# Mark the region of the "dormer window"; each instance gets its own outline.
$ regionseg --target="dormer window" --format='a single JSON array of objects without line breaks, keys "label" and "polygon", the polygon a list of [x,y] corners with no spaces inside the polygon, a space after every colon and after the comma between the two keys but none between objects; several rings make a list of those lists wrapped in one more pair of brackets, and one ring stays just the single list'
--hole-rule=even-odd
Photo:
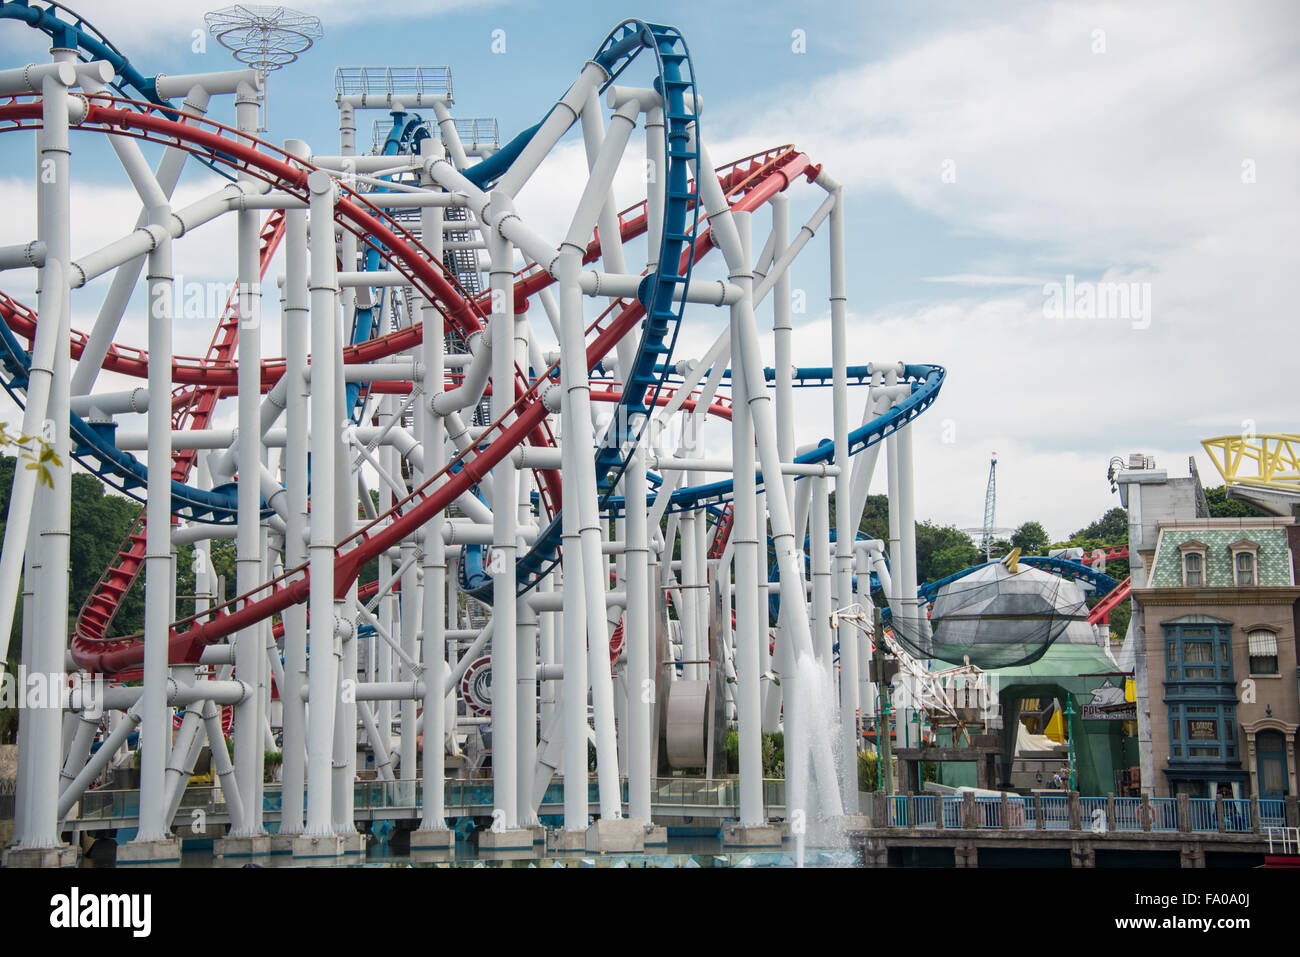
[{"label": "dormer window", "polygon": [[1248,552],[1238,552],[1235,557],[1235,563],[1236,585],[1241,586],[1251,586],[1255,584],[1255,556]]},{"label": "dormer window", "polygon": [[1203,543],[1195,541],[1187,541],[1178,546],[1182,565],[1184,587],[1195,588],[1207,587],[1207,568],[1208,546]]},{"label": "dormer window", "polygon": [[1258,571],[1258,543],[1242,539],[1229,546],[1232,559],[1232,563],[1235,585],[1239,587],[1252,587],[1259,584]]}]

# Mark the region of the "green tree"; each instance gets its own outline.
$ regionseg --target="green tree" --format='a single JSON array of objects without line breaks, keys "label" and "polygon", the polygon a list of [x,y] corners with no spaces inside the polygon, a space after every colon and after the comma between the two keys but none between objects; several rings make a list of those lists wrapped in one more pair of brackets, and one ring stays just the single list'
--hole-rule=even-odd
[{"label": "green tree", "polygon": [[1022,554],[1029,555],[1036,555],[1043,554],[1050,542],[1050,538],[1041,523],[1034,521],[1027,521],[1017,528],[1010,539],[1012,546],[1021,550]]},{"label": "green tree", "polygon": [[1127,544],[1128,523],[1127,512],[1121,507],[1113,507],[1098,520],[1076,531],[1065,544],[1089,548]]},{"label": "green tree", "polygon": [[1211,517],[1265,517],[1267,513],[1246,502],[1228,498],[1226,486],[1222,485],[1204,489],[1205,494]]}]

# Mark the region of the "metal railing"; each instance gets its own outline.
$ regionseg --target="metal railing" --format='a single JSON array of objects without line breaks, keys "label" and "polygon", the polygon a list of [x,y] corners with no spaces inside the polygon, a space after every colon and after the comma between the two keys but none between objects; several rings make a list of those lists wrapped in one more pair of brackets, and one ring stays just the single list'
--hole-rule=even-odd
[{"label": "metal railing", "polygon": [[932,828],[936,826],[937,806],[938,797],[934,795],[917,795],[912,797],[912,819],[914,827],[927,827]]},{"label": "metal railing", "polygon": [[1033,829],[1037,827],[1037,823],[1035,811],[1035,803],[1032,797],[1026,797],[1018,796],[1008,796],[1007,803],[1007,816],[1006,827],[1014,829]]},{"label": "metal railing", "polygon": [[1251,799],[1224,799],[1222,818],[1224,830],[1229,833],[1249,833],[1253,830],[1251,806]]},{"label": "metal railing", "polygon": [[1153,831],[1178,831],[1178,819],[1177,802],[1175,798],[1158,798],[1150,798]]},{"label": "metal railing", "polygon": [[[1078,797],[1072,821],[1071,795],[1053,794],[983,796],[926,794],[918,795],[885,795],[883,803],[888,828],[939,828],[955,828],[1026,830],[1098,830],[1246,834],[1260,834],[1291,828],[1285,800],[1190,798],[1180,814],[1180,798]],[[739,813],[739,781],[734,778],[719,779],[670,777],[651,779],[651,801],[655,814],[729,818]],[[354,808],[373,817],[416,816],[424,802],[423,781],[357,781],[353,790]],[[67,823],[84,828],[129,826],[138,817],[138,790],[90,790],[82,796],[76,816]],[[446,780],[444,798],[448,816],[475,817],[491,815],[494,789],[490,780]],[[229,811],[220,786],[187,787],[178,806],[175,821],[182,824],[198,813],[219,819]],[[769,778],[763,782],[763,803],[769,817],[783,818],[786,808],[785,781]],[[563,778],[552,781],[542,796],[538,813],[552,816],[562,812],[564,800]],[[279,784],[267,783],[263,790],[263,810],[267,821],[279,820],[283,795]],[[599,805],[598,782],[587,781],[587,803]],[[620,779],[620,801],[628,802],[627,778]],[[1144,819],[1144,804],[1149,807],[1149,822]]]},{"label": "metal railing", "polygon": [[1010,830],[1141,831],[1242,834],[1256,834],[1287,827],[1287,808],[1284,800],[1189,798],[1184,809],[1180,809],[1180,798],[1150,798],[1148,822],[1145,798],[1038,794],[1030,796],[1014,794],[991,796],[966,793],[953,795],[885,796],[888,828],[935,828],[940,806],[943,814],[942,827]]},{"label": "metal railing", "polygon": [[1064,830],[1069,828],[1069,810],[1067,797],[1063,795],[1042,795],[1040,798],[1042,806],[1043,824],[1044,829]]},{"label": "metal railing", "polygon": [[1119,797],[1114,799],[1114,829],[1121,831],[1143,831],[1142,814],[1142,798],[1126,797]]},{"label": "metal railing", "polygon": [[1002,814],[1002,799],[998,797],[976,797],[976,804],[977,820],[979,828],[999,828],[1003,827]]},{"label": "metal railing", "polygon": [[1286,820],[1285,803],[1283,799],[1260,799],[1259,804],[1259,814],[1261,828],[1286,828]]},{"label": "metal railing", "polygon": [[1103,797],[1082,797],[1080,801],[1081,811],[1081,825],[1083,829],[1096,831],[1109,830],[1109,824],[1107,810],[1107,799]]},{"label": "metal railing", "polygon": [[1191,798],[1189,802],[1190,810],[1190,824],[1189,829],[1193,831],[1217,831],[1217,811],[1215,798]]},{"label": "metal railing", "polygon": [[[698,810],[713,812],[714,816],[736,815],[739,805],[739,783],[736,779],[674,778],[651,779],[651,802],[657,813]],[[374,780],[356,782],[352,793],[356,812],[409,811],[413,817],[424,802],[423,780],[393,781]],[[104,790],[86,791],[73,822],[83,825],[101,821],[107,826],[120,826],[138,816],[138,790]],[[443,800],[450,816],[486,816],[493,808],[493,787],[490,780],[446,780]],[[209,815],[224,815],[228,809],[219,786],[191,786],[185,791],[177,811],[178,822],[199,810]],[[785,813],[786,783],[780,779],[766,779],[763,783],[763,802],[768,815],[779,817]],[[539,809],[542,814],[560,814],[564,799],[564,780],[556,779],[544,792]],[[282,804],[281,785],[268,782],[263,789],[263,808],[270,819],[278,818]],[[599,804],[599,784],[594,780],[588,782],[588,804]],[[620,801],[626,803],[629,799],[627,778],[620,779]]]}]

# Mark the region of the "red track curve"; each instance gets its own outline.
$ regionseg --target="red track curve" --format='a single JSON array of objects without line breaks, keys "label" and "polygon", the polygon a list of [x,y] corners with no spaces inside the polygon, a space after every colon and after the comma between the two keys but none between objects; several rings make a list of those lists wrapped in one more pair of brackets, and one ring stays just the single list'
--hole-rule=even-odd
[{"label": "red track curve", "polygon": [[[344,595],[367,562],[421,526],[488,473],[509,451],[533,438],[532,444],[553,445],[538,387],[558,379],[557,365],[530,384],[517,369],[516,399],[507,415],[490,425],[477,444],[456,457],[448,467],[382,515],[336,545],[335,594]],[[157,115],[103,105],[98,100],[89,106],[86,118],[74,128],[123,134],[178,146],[254,175],[280,190],[305,199],[309,164],[291,163],[287,154],[208,120],[197,126]],[[345,191],[336,205],[336,218],[381,254],[465,336],[482,329],[482,306],[467,298],[421,244],[359,195]],[[206,612],[174,623],[169,645],[169,662],[195,662],[203,647],[307,599],[310,578],[304,565]],[[741,183],[724,183],[730,193],[743,193],[732,205],[742,210],[755,210],[799,175],[816,176],[806,155],[785,149],[749,171]],[[71,651],[79,667],[108,675],[139,664],[144,654],[138,635],[109,642],[86,642],[77,636]],[[644,315],[641,304],[616,302],[591,324],[597,335],[587,348],[588,368],[592,368]],[[350,361],[366,362],[419,344],[423,333],[415,325],[350,349]],[[41,114],[40,100],[15,100],[0,107],[0,129],[34,129]],[[544,471],[540,485],[544,500],[559,500],[559,474]],[[520,280],[525,296],[554,281],[540,270]],[[713,244],[706,226],[695,245],[695,260],[701,258]],[[147,369],[147,356],[135,349],[137,360]],[[491,441],[480,451],[478,445],[491,435]],[[215,369],[204,383],[220,377]],[[237,382],[237,369],[226,374]],[[618,316],[603,324],[621,306]]]}]

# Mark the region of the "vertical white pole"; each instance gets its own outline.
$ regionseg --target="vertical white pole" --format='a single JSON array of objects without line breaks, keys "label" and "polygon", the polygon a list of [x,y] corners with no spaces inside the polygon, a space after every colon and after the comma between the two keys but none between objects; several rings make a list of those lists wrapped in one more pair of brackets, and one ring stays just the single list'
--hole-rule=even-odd
[{"label": "vertical white pole", "polygon": [[337,265],[334,237],[335,183],[326,173],[318,171],[309,174],[310,212],[310,282],[312,378],[311,385],[311,478],[309,622],[310,634],[307,791],[307,824],[305,833],[314,837],[334,834],[332,808],[332,769],[334,728],[339,678],[340,645],[335,617],[334,584],[335,511],[334,506],[335,407],[332,361],[337,304]]},{"label": "vertical white pole", "polygon": [[647,494],[645,438],[643,434],[633,452],[626,475],[626,576],[627,602],[624,621],[627,660],[629,817],[649,825],[651,821],[651,757],[653,746],[651,730],[651,710],[653,705],[654,683],[650,667],[651,618],[648,558],[649,548],[646,504]]},{"label": "vertical white pole", "polygon": [[[813,654],[812,638],[807,613],[807,602],[798,563],[800,559],[788,504],[783,496],[769,496],[768,504],[781,586],[782,606],[787,606],[796,661],[804,656]],[[704,202],[709,210],[712,234],[719,243],[730,268],[740,268],[742,252],[727,201],[715,176],[700,176]],[[780,456],[776,441],[776,429],[770,398],[764,389],[757,389],[747,396],[752,416],[763,475],[780,476]],[[733,349],[733,367],[742,366],[747,381],[763,382],[757,330],[752,309],[744,309],[738,324],[740,330],[739,351]],[[842,814],[837,777],[829,745],[818,744],[813,755],[820,792],[826,799],[827,809],[832,817]],[[707,148],[699,144],[701,169],[713,167]],[[752,268],[746,262],[742,268]]]},{"label": "vertical white pole", "polygon": [[[506,456],[492,469],[493,515],[493,543],[489,565],[493,583],[493,609],[494,629],[491,652],[493,684],[492,731],[494,816],[500,811],[504,828],[517,828],[518,822],[517,673],[516,533],[517,471],[510,456]],[[492,348],[492,416],[495,421],[508,413],[514,401],[514,322],[513,245],[495,229],[486,230],[491,262],[490,284],[492,313],[489,324]],[[499,216],[513,209],[507,194],[495,190],[490,198]]]},{"label": "vertical white pole", "polygon": [[[852,594],[853,546],[858,518],[852,508],[851,475],[848,451],[849,422],[848,418],[846,282],[844,235],[843,188],[835,191],[835,203],[830,214],[830,303],[831,307],[833,386],[833,420],[835,461],[839,468],[835,481],[836,515],[836,590],[839,606],[849,605]],[[858,643],[856,629],[838,629],[840,663],[839,678],[841,733],[841,769],[844,806],[854,806],[857,790],[857,699]]]},{"label": "vertical white pole", "polygon": [[[286,344],[286,442],[284,469],[289,511],[285,537],[285,565],[291,568],[308,562],[306,535],[309,526],[308,503],[308,385],[305,378],[311,321],[307,285],[307,221],[304,209],[288,209],[285,218],[285,305],[283,338]],[[283,740],[281,834],[301,834],[304,809],[306,738],[306,706],[301,693],[307,682],[307,608],[297,603],[283,612],[284,629],[285,685],[281,695],[283,711]]]},{"label": "vertical white pole", "polygon": [[175,579],[171,542],[172,404],[162,398],[171,394],[172,338],[172,238],[166,227],[171,207],[166,202],[150,207],[150,224],[160,226],[161,239],[148,255],[148,379],[151,399],[148,411],[148,463],[146,513],[145,654],[144,680],[141,700],[142,732],[139,826],[136,842],[161,841],[169,832],[169,822],[164,819],[164,782],[167,754],[172,742],[170,710],[167,705],[168,646],[172,590]]},{"label": "vertical white pole", "polygon": [[[561,340],[561,443],[563,463],[562,510],[562,539],[564,562],[564,579],[562,597],[563,661],[563,745],[565,830],[585,830],[588,824],[587,711],[588,631],[581,543],[582,524],[579,510],[581,457],[591,458],[591,442],[580,442],[580,437],[591,430],[589,410],[570,398],[588,386],[583,335],[567,337],[573,340],[567,352]],[[562,254],[559,260],[561,296],[561,331],[567,323],[581,327],[581,299],[577,284],[579,261],[577,254]]]},{"label": "vertical white pole", "polygon": [[[752,387],[741,364],[735,363],[732,376],[733,398],[732,443],[734,506],[731,539],[734,548],[736,584],[735,609],[735,660],[738,684],[736,702],[739,725],[740,825],[757,827],[766,823],[762,786],[762,749],[760,700],[759,643],[766,641],[766,628],[759,628],[758,611],[759,545],[753,429],[747,400],[753,389],[765,390],[761,380]],[[750,270],[750,214],[733,213],[743,253],[743,271],[732,270],[729,278],[743,288],[742,302],[731,306],[732,355],[740,355],[739,330],[746,308],[752,317],[753,276]]]},{"label": "vertical white pole", "polygon": [[[577,513],[565,520],[565,529],[571,529],[569,522],[577,523],[578,549],[565,552],[568,563],[582,565],[582,587],[573,613],[585,615],[588,660],[595,730],[601,818],[616,819],[621,815],[606,602],[607,585],[601,578],[605,565],[601,551],[601,523],[597,506],[597,488],[593,454],[594,441],[581,295],[578,280],[581,250],[565,243],[558,259],[561,293],[561,367],[569,372],[562,385],[562,408],[570,411],[565,421],[563,449],[565,486],[575,485]],[[565,587],[565,599],[568,603],[573,586],[571,580]],[[566,642],[566,672],[573,664]],[[566,737],[566,772],[569,742]]]},{"label": "vertical white pole", "polygon": [[[239,478],[237,492],[236,587],[240,595],[261,585],[260,496],[261,436],[260,428],[261,370],[259,214],[251,210],[237,211],[238,311],[237,465]],[[262,804],[258,797],[265,751],[261,703],[265,670],[265,649],[260,622],[241,629],[235,638],[236,677],[248,684],[253,692],[235,706],[235,753],[236,779],[246,813],[245,826],[231,836],[254,836],[262,833]],[[258,126],[258,99],[255,87],[241,82],[236,93],[237,126],[241,132],[252,134]],[[249,171],[240,171],[240,181],[252,182],[254,178]]]},{"label": "vertical white pole", "polygon": [[[32,611],[30,642],[24,641],[28,670],[39,676],[63,674],[67,637],[67,601],[69,569],[71,449],[69,423],[71,358],[69,341],[70,317],[64,265],[69,259],[69,208],[68,81],[65,75],[50,74],[42,80],[43,129],[38,135],[38,238],[47,245],[47,264],[41,271],[41,295],[38,300],[54,310],[40,314],[55,331],[50,366],[47,418],[30,431],[51,444],[62,465],[50,468],[53,488],[37,486],[29,505],[37,559],[28,565],[36,580],[33,599],[23,611]],[[19,775],[25,779],[25,811],[15,837],[20,848],[58,847],[57,807],[63,715],[57,701],[44,706],[28,708],[20,720],[28,726]],[[63,58],[62,50],[54,49],[55,59]],[[5,621],[5,641],[12,623]],[[19,468],[17,475],[35,474]],[[15,480],[15,505],[19,485]],[[25,634],[29,618],[24,614]]]},{"label": "vertical white pole", "polygon": [[809,541],[811,560],[813,604],[813,636],[817,659],[822,668],[829,674],[833,674],[832,639],[830,626],[831,602],[831,585],[828,480],[822,476],[810,479],[813,483],[812,532]]},{"label": "vertical white pole", "polygon": [[[444,515],[439,512],[424,528],[422,640],[426,690],[424,700],[422,830],[445,830],[445,785],[446,685],[449,677],[446,657],[447,587],[445,544],[443,539]],[[418,409],[423,449],[424,479],[429,480],[440,472],[446,463],[445,428],[442,418],[432,411],[432,398],[443,390],[445,373],[443,315],[426,299],[420,298],[425,396]],[[442,261],[442,207],[424,207],[421,212],[421,234],[424,243],[437,260]],[[430,137],[421,142],[421,156],[439,158],[443,147]],[[422,183],[427,189],[433,185],[427,174],[422,174]]]},{"label": "vertical white pole", "polygon": [[[538,615],[528,600],[529,595],[516,600],[518,635],[516,647],[517,680],[517,805],[520,825],[533,826],[538,823],[532,801],[538,745]],[[515,312],[513,300],[510,304],[513,320],[513,363],[520,369],[529,370],[530,331],[526,312]],[[530,470],[518,470],[517,475],[517,521],[528,522],[532,519],[531,492],[535,485]],[[534,367],[534,375],[542,371]],[[513,398],[513,383],[509,392]]]}]

